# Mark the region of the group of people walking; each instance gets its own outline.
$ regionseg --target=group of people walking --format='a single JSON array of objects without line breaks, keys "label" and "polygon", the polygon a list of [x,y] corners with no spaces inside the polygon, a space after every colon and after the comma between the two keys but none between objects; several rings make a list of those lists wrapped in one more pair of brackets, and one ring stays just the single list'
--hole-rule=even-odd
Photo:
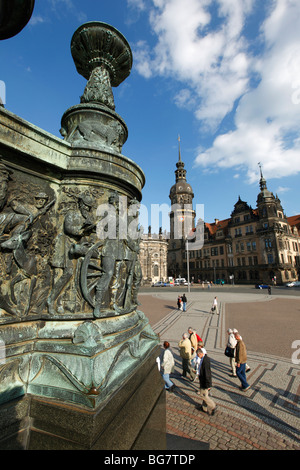
[{"label": "group of people walking", "polygon": [[[203,341],[193,328],[189,326],[188,333],[183,333],[182,338],[179,342],[178,345],[182,362],[182,372],[181,377],[186,379],[189,374],[191,381],[195,382],[196,379],[199,378],[200,389],[197,393],[203,403],[195,408],[209,415],[214,415],[216,411],[217,405],[211,397],[209,392],[212,386],[212,377],[210,360],[205,349]],[[239,332],[235,329],[228,329],[228,341],[226,351],[230,351],[230,360],[231,372],[230,376],[239,378],[241,383],[240,390],[247,391],[250,387],[246,378],[246,373],[251,369],[247,364],[247,354],[246,347]],[[160,357],[160,365],[162,376],[165,382],[165,389],[173,393],[175,386],[170,378],[170,374],[174,371],[175,362],[174,357],[170,349],[170,343],[165,341],[163,345],[163,351]]]},{"label": "group of people walking", "polygon": [[[187,307],[187,298],[185,294],[184,293],[181,297],[180,294],[177,299],[177,309],[185,312]],[[215,296],[213,300],[212,306],[210,312],[210,313],[215,314],[219,314],[219,312],[217,296]]]},{"label": "group of people walking", "polygon": [[[197,408],[211,415],[215,414],[216,405],[209,395],[209,391],[212,385],[212,380],[210,364],[210,360],[204,347],[203,341],[193,328],[189,326],[188,333],[184,333],[180,342],[179,343],[180,354],[182,361],[182,373],[181,377],[186,378],[188,373],[192,381],[195,381],[197,377],[199,378],[200,388],[198,394],[203,401],[202,405]],[[174,370],[175,363],[173,354],[170,350],[170,344],[166,340],[163,345],[164,349],[160,357],[160,364],[162,376],[165,382],[165,387],[168,391],[173,392],[175,385],[170,379],[170,375]]]}]

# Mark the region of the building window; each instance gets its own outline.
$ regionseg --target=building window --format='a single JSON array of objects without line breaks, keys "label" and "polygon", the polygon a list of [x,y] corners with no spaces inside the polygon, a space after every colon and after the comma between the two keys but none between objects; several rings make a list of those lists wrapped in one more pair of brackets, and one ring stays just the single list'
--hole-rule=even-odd
[{"label": "building window", "polygon": [[153,268],[154,276],[158,276],[159,274],[159,272],[158,265],[154,265],[154,270]]},{"label": "building window", "polygon": [[254,240],[252,243],[252,250],[255,251],[256,251],[256,243]]},{"label": "building window", "polygon": [[274,259],[272,254],[268,254],[268,264],[273,264],[274,263]]},{"label": "building window", "polygon": [[265,247],[268,248],[272,248],[272,243],[271,239],[265,239]]}]

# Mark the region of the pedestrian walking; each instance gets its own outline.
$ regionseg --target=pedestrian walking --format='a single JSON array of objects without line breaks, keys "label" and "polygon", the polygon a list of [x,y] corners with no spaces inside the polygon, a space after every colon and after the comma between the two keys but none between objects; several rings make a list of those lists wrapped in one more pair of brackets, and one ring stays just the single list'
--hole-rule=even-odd
[{"label": "pedestrian walking", "polygon": [[271,287],[272,286],[268,285],[268,295],[271,295]]},{"label": "pedestrian walking", "polygon": [[181,296],[178,296],[177,302],[178,310],[182,310],[182,301]]},{"label": "pedestrian walking", "polygon": [[[194,383],[199,375],[199,373],[198,366],[200,362],[200,358],[199,358],[196,353],[192,358],[191,363],[190,373],[191,381]],[[202,339],[196,334],[197,338],[199,338],[199,342],[198,340],[196,351],[199,349],[202,349],[203,354],[207,354],[207,352],[205,348],[204,347],[204,343]]]},{"label": "pedestrian walking", "polygon": [[197,349],[201,348],[204,352],[206,355],[206,349],[204,347],[204,343],[202,339],[200,337],[200,341],[198,341]]},{"label": "pedestrian walking", "polygon": [[204,353],[203,349],[199,348],[197,351],[197,355],[198,359],[197,363],[198,371],[200,386],[200,390],[199,394],[202,401],[202,405],[198,406],[197,405],[197,409],[206,413],[209,415],[214,415],[216,411],[216,404],[209,395],[209,390],[212,385],[212,377],[210,364],[210,360],[206,353]]},{"label": "pedestrian walking", "polygon": [[246,371],[247,353],[245,344],[238,333],[235,333],[235,337],[237,341],[236,350],[236,373],[241,382],[241,387],[239,388],[243,391],[247,391],[250,387],[246,379]]},{"label": "pedestrian walking", "polygon": [[228,374],[232,377],[237,377],[236,371],[236,367],[235,350],[237,343],[237,341],[234,334],[232,329],[229,328],[227,331],[228,335],[227,347],[231,349],[232,349],[232,357],[229,356],[229,361],[231,368],[231,374]]},{"label": "pedestrian walking", "polygon": [[170,375],[174,370],[175,362],[174,357],[170,349],[170,343],[166,341],[163,344],[164,349],[160,357],[160,362],[161,372],[163,379],[165,383],[165,389],[171,392],[173,391],[175,387],[174,383],[170,380]]},{"label": "pedestrian walking", "polygon": [[217,297],[215,297],[213,301],[213,303],[211,309],[211,313],[212,313],[215,314],[213,313],[219,314],[218,305]]},{"label": "pedestrian walking", "polygon": [[182,369],[183,369],[181,377],[186,377],[187,373],[191,374],[190,373],[190,363],[192,356],[192,349],[191,342],[189,339],[189,335],[185,332],[182,336],[182,340],[180,341],[178,345],[180,349],[180,354],[182,361]]},{"label": "pedestrian walking", "polygon": [[[250,373],[251,369],[250,366],[246,363],[245,369],[247,374],[249,371]],[[238,334],[238,330],[234,328],[233,331],[234,336],[237,332]],[[242,340],[242,336],[240,335],[241,340]]]},{"label": "pedestrian walking", "polygon": [[187,298],[184,293],[182,297],[183,311],[185,312],[186,310],[187,302]]},{"label": "pedestrian walking", "polygon": [[192,356],[193,358],[196,354],[196,350],[198,349],[198,339],[196,333],[192,327],[189,327],[188,329],[189,337],[190,343],[191,341]]}]

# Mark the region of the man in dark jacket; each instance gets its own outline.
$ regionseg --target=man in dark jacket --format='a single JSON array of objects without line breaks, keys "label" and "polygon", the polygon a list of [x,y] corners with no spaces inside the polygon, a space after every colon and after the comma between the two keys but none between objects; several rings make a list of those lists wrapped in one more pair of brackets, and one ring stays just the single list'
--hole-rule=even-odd
[{"label": "man in dark jacket", "polygon": [[198,367],[200,386],[200,391],[199,393],[200,397],[203,401],[202,406],[199,406],[196,408],[210,415],[214,415],[216,410],[216,405],[214,401],[209,397],[209,390],[212,385],[212,380],[210,364],[210,360],[206,353],[203,349],[199,348],[196,353],[198,358]]}]

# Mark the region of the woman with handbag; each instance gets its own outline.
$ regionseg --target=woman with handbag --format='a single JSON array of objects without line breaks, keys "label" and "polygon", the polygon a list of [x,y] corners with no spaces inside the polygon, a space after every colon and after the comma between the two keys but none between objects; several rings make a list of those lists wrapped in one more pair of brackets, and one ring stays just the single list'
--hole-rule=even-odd
[{"label": "woman with handbag", "polygon": [[213,301],[213,303],[211,309],[211,313],[212,313],[215,314],[213,313],[219,314],[218,306],[217,297],[215,297]]}]

